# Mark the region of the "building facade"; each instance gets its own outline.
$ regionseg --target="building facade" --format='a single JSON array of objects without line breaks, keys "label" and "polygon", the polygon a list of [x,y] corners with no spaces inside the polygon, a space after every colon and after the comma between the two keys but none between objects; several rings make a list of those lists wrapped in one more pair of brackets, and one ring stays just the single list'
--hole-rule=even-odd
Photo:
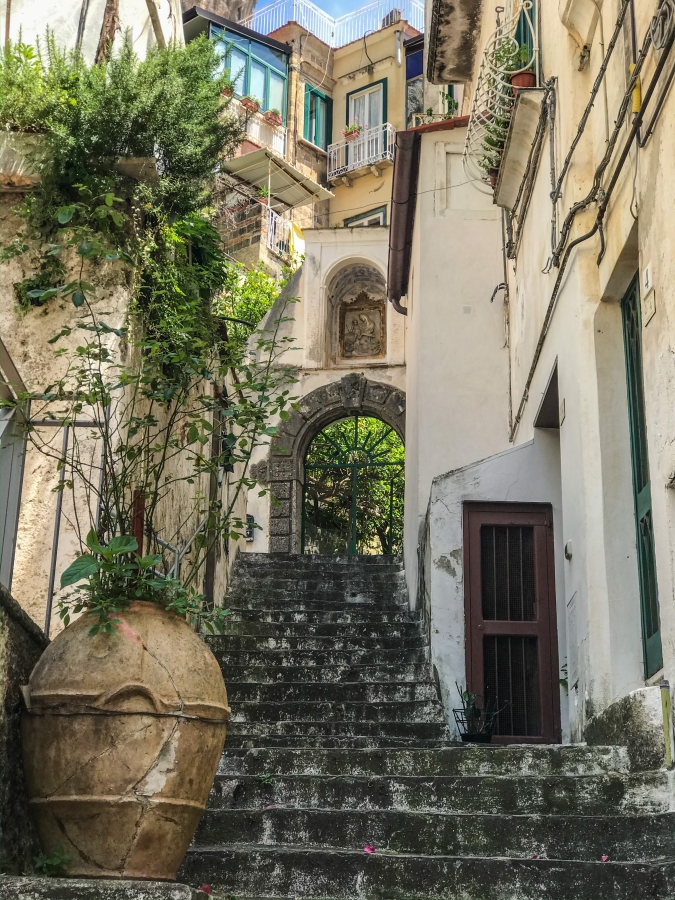
[{"label": "building facade", "polygon": [[[502,723],[503,740],[583,740],[599,722],[632,704],[660,710],[658,685],[675,677],[673,626],[672,345],[668,204],[673,191],[669,168],[662,165],[672,126],[672,5],[668,2],[571,2],[558,5],[515,1],[496,11],[489,5],[435,1],[428,10],[426,71],[430,81],[461,81],[465,84],[464,115],[445,125],[424,125],[410,132],[396,167],[409,155],[420,182],[407,219],[392,223],[389,296],[407,308],[408,412],[405,560],[410,593],[425,615],[447,711],[456,703],[456,680],[499,705],[508,697],[518,713]],[[408,225],[411,235],[407,252],[396,238]],[[410,277],[398,277],[404,257]]]}]

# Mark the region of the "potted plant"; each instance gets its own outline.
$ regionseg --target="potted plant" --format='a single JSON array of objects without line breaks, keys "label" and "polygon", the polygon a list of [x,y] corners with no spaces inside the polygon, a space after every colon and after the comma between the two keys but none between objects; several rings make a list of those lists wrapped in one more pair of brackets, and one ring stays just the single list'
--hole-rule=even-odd
[{"label": "potted plant", "polygon": [[499,711],[490,703],[484,708],[480,707],[477,701],[477,695],[465,689],[463,690],[456,682],[456,686],[462,704],[461,708],[453,709],[453,713],[462,741],[466,743],[491,743],[495,722]]},{"label": "potted plant", "polygon": [[234,90],[232,86],[228,84],[223,87],[221,91],[221,95],[226,98],[231,98],[234,94]]},{"label": "potted plant", "polygon": [[358,123],[358,120],[355,121],[347,125],[341,132],[346,141],[352,141],[356,139],[364,128]]},{"label": "potted plant", "polygon": [[44,155],[45,143],[45,116],[49,107],[56,99],[53,86],[44,84],[41,75],[41,61],[35,50],[25,44],[8,41],[2,52],[0,71],[0,190],[12,192],[23,192],[32,190],[41,180],[40,163]]},{"label": "potted plant", "polygon": [[521,44],[518,50],[518,54],[517,61],[520,68],[516,71],[512,71],[510,80],[513,87],[514,96],[516,95],[519,88],[534,88],[536,85],[536,74],[532,67],[533,63],[533,56],[531,50],[527,44]]},{"label": "potted plant", "polygon": [[243,107],[248,111],[253,114],[257,113],[260,109],[261,105],[261,101],[257,98],[251,95],[245,95],[240,101]]},{"label": "potted plant", "polygon": [[280,111],[277,109],[268,109],[264,114],[264,118],[267,123],[273,126],[277,127],[282,125],[282,117]]},{"label": "potted plant", "polygon": [[257,189],[257,197],[258,201],[262,204],[267,205],[269,200],[270,195],[269,191],[267,187],[262,186]]}]

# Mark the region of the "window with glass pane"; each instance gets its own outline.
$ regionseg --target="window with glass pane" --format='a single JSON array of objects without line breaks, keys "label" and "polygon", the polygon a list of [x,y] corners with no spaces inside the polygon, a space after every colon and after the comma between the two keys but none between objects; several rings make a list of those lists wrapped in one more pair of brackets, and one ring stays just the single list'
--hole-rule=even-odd
[{"label": "window with glass pane", "polygon": [[230,78],[234,86],[236,94],[242,96],[247,93],[246,80],[246,73],[248,61],[248,55],[236,47],[232,47],[229,54],[227,67],[230,73]]},{"label": "window with glass pane", "polygon": [[286,114],[285,106],[287,73],[287,56],[282,52],[241,35],[212,25],[210,33],[223,55],[225,67],[229,70],[236,97],[251,95],[259,100],[263,111],[271,109],[278,110],[285,121]]},{"label": "window with glass pane", "polygon": [[383,95],[382,84],[372,89],[361,92],[350,97],[349,124],[356,122],[365,129],[373,128],[383,124]]},{"label": "window with glass pane", "polygon": [[331,138],[332,116],[332,100],[307,84],[305,90],[305,139],[325,150]]},{"label": "window with glass pane", "polygon": [[269,93],[268,108],[279,110],[283,116],[284,104],[285,81],[282,76],[270,70],[269,75]]}]

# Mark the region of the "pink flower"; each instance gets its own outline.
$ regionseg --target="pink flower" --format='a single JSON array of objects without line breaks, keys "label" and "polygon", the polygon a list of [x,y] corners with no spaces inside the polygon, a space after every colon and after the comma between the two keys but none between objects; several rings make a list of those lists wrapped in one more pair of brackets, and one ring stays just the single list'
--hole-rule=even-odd
[{"label": "pink flower", "polygon": [[374,854],[376,851],[374,845],[370,844],[366,844],[363,849],[365,853],[370,854]]},{"label": "pink flower", "polygon": [[275,809],[276,807],[277,806],[272,804],[265,807],[265,809]]},{"label": "pink flower", "polygon": [[207,884],[203,884],[199,889],[199,891],[209,895],[211,895],[213,892],[211,885]]},{"label": "pink flower", "polygon": [[601,858],[601,862],[605,862],[609,861],[609,856],[607,855],[602,855]]},{"label": "pink flower", "polygon": [[532,859],[537,859],[539,858],[538,855],[534,855],[533,854]]}]

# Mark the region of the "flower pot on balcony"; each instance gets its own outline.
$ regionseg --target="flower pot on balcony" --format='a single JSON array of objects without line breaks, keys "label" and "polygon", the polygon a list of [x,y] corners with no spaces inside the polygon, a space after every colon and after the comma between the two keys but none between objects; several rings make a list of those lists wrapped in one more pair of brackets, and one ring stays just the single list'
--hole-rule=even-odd
[{"label": "flower pot on balcony", "polygon": [[221,94],[223,97],[228,98],[232,97],[234,92],[232,87],[226,87],[222,89]]},{"label": "flower pot on balcony", "polygon": [[257,101],[249,97],[245,97],[240,100],[242,106],[248,111],[253,114],[257,113],[260,109],[260,105]]},{"label": "flower pot on balcony", "polygon": [[32,190],[41,180],[38,170],[39,157],[44,145],[44,136],[40,134],[30,134],[22,132],[1,131],[0,136],[0,191],[9,192],[23,192]]},{"label": "flower pot on balcony", "polygon": [[264,113],[264,118],[267,123],[273,126],[277,127],[282,125],[282,119],[280,115],[269,110]]},{"label": "flower pot on balcony", "polygon": [[499,173],[499,168],[490,168],[488,171],[488,176],[490,185],[494,187],[496,185]]},{"label": "flower pot on balcony", "polygon": [[519,88],[534,88],[536,85],[536,77],[535,72],[527,70],[529,71],[514,73],[510,79],[513,90],[514,96],[516,95]]},{"label": "flower pot on balcony", "polygon": [[84,613],[49,644],[22,691],[27,707],[22,716],[23,757],[31,806],[44,854],[51,857],[60,846],[70,858],[64,874],[71,876],[173,880],[204,809],[220,758],[230,713],[225,687],[217,661],[205,643],[182,618],[156,603],[136,602],[115,615],[115,632],[90,636],[91,618]]},{"label": "flower pot on balcony", "polygon": [[354,140],[359,137],[359,136],[361,132],[359,131],[353,131],[349,132],[345,132],[344,136],[345,140],[349,142]]}]

